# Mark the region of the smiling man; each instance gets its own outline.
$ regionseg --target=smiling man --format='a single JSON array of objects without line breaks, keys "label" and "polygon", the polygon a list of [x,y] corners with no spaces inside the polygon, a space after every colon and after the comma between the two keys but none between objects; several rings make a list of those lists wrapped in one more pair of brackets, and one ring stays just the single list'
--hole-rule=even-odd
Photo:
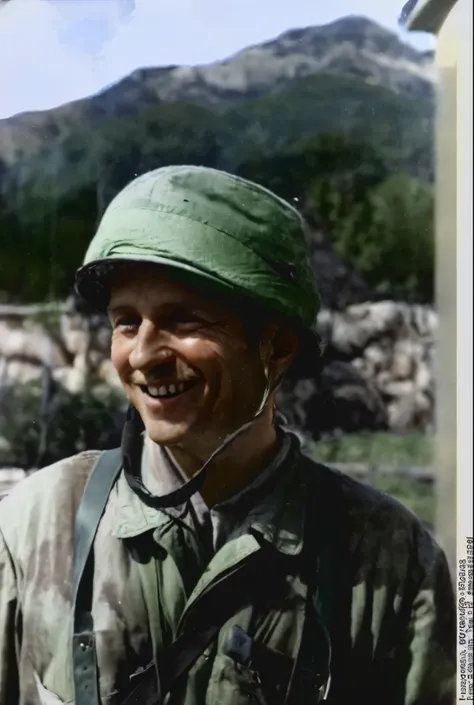
[{"label": "smiling man", "polygon": [[22,482],[0,506],[0,704],[153,705],[308,705],[326,700],[334,705],[358,701],[388,705],[449,705],[454,702],[455,646],[454,597],[443,552],[417,519],[394,500],[304,457],[296,437],[284,430],[274,406],[275,391],[290,366],[316,371],[320,346],[313,329],[319,305],[302,217],[288,204],[261,187],[225,173],[198,167],[162,168],[133,180],[109,205],[75,283],[82,297],[108,314],[112,328],[111,358],[130,402],[121,448],[103,453],[90,450],[46,468]]},{"label": "smiling man", "polygon": [[[177,282],[164,266],[130,263],[111,278],[108,312],[113,331],[111,351],[112,360],[129,399],[146,429],[144,449],[147,460],[143,469],[152,483],[154,478],[162,480],[166,472],[166,458],[172,455],[176,471],[190,479],[228,436],[254,416],[262,400],[268,379],[264,363],[273,357],[273,373],[280,378],[297,351],[297,336],[289,329],[278,330],[273,323],[261,323],[254,308],[246,313],[254,319],[244,325],[242,308],[237,314],[232,303],[218,303],[203,297],[196,289]],[[244,437],[221,452],[209,469],[200,494],[210,507],[226,498],[249,481],[271,459],[277,445],[277,431],[272,421],[273,407],[267,404],[262,415],[246,432]],[[259,338],[254,335],[258,328]]]}]

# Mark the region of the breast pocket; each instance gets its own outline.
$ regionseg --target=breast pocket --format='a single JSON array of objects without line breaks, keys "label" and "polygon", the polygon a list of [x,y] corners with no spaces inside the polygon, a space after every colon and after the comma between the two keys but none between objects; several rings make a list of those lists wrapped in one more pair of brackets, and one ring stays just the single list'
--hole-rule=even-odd
[{"label": "breast pocket", "polygon": [[206,705],[240,705],[274,705],[263,692],[259,678],[249,669],[238,664],[231,658],[223,654],[218,654],[215,659],[206,699]]},{"label": "breast pocket", "polygon": [[208,702],[216,705],[223,702],[230,705],[240,705],[244,703],[262,705],[283,705],[287,691],[294,669],[294,660],[290,657],[267,647],[251,638],[239,627],[234,626],[229,631],[228,636],[223,645],[222,653],[216,654],[211,680]]},{"label": "breast pocket", "polygon": [[[227,638],[223,645],[222,652],[217,654],[215,659],[210,690],[211,697],[206,701],[211,705],[217,705],[224,702],[233,705],[253,704],[262,705],[284,705],[289,691],[291,690],[291,701],[303,705],[316,705],[322,701],[326,688],[326,678],[322,673],[323,669],[318,666],[317,659],[312,658],[310,663],[299,654],[296,660],[288,655],[269,647],[250,637],[240,627],[234,626],[229,630]],[[315,657],[315,651],[310,656]]]}]

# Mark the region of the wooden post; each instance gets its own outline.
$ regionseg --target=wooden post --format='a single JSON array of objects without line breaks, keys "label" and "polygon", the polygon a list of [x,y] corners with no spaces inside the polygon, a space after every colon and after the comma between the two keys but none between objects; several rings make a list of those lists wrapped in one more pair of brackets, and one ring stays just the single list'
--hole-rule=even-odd
[{"label": "wooden post", "polygon": [[420,0],[408,17],[407,26],[410,30],[433,32],[437,37],[436,64],[438,76],[436,130],[436,301],[439,318],[437,345],[437,436],[435,466],[437,470],[436,485],[437,502],[436,523],[437,538],[446,552],[453,578],[456,574],[457,480],[457,347],[463,342],[458,338],[457,321],[457,252],[459,195],[458,186],[466,157],[472,160],[472,155],[464,154],[458,129],[460,94],[458,88],[458,73],[462,56],[468,55],[461,50],[469,35],[463,33],[463,27],[469,24],[471,0]]}]

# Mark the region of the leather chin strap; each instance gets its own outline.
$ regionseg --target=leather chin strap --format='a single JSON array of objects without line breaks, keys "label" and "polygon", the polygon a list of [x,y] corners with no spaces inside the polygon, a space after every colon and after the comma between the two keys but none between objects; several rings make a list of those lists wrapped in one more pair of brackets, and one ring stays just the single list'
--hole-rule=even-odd
[{"label": "leather chin strap", "polygon": [[143,444],[141,437],[144,427],[143,421],[134,407],[130,406],[128,412],[122,439],[122,451],[124,475],[130,487],[146,505],[158,509],[175,507],[185,503],[188,499],[201,490],[204,483],[207,469],[211,462],[221,453],[239,436],[249,429],[255,421],[259,419],[264,412],[268,399],[280,382],[280,377],[272,384],[267,366],[265,364],[265,372],[267,383],[259,408],[251,419],[225,438],[221,445],[215,450],[197,473],[188,481],[177,489],[165,495],[159,496],[152,494],[145,486],[141,479],[141,456]]}]

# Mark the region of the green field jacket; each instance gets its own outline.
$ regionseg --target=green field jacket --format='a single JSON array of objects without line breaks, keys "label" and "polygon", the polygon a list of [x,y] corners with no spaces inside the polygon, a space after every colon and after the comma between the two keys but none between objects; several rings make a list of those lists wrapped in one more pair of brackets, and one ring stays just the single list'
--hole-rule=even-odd
[{"label": "green field jacket", "polygon": [[[313,537],[304,536],[311,472],[326,473],[331,489],[317,499],[329,520],[321,526],[321,543],[330,547],[321,579],[326,585],[322,598],[332,645],[331,683],[328,696],[329,705],[347,705],[358,702],[385,705],[452,705],[454,701],[455,659],[455,612],[453,592],[444,553],[421,523],[395,500],[339,473],[305,460],[299,448],[288,467],[255,506],[249,505],[247,521],[237,527],[209,561],[203,559],[198,538],[184,519],[143,504],[121,473],[111,493],[95,539],[92,608],[100,678],[99,686],[102,705],[121,705],[135,674],[170,645],[186,624],[203,609],[208,609],[215,585],[231,579],[234,567],[254,558],[268,544],[289,561],[283,593],[241,606],[167,696],[166,705],[242,705],[284,703],[275,684],[296,658],[304,627],[307,649],[314,654],[314,670],[318,670],[318,633],[305,626],[308,582],[297,566],[305,544],[312,551]],[[68,705],[75,702],[71,642],[73,630],[71,579],[74,521],[84,488],[99,453],[91,450],[63,460],[26,478],[0,504],[0,705]],[[258,686],[252,683],[223,647],[231,625],[238,625],[271,656],[269,675]],[[301,705],[316,702],[309,697]]]}]

